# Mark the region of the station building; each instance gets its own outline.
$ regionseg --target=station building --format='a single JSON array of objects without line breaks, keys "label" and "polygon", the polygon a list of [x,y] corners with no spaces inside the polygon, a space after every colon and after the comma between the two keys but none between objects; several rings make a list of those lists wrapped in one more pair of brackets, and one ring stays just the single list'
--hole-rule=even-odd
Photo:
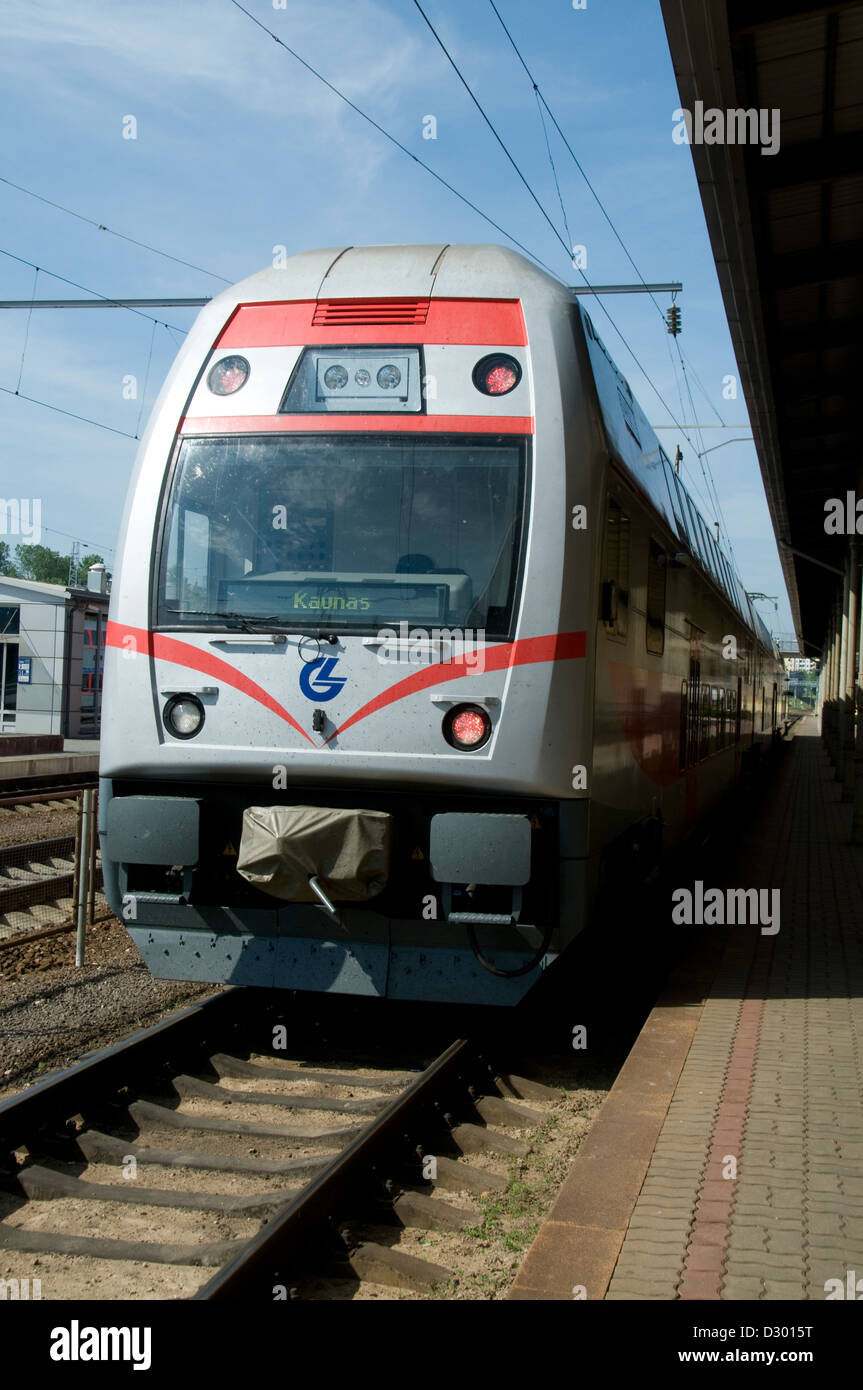
[{"label": "station building", "polygon": [[95,565],[89,570],[87,587],[68,586],[0,576],[0,735],[22,737],[99,738],[104,643],[109,599],[104,565]]}]

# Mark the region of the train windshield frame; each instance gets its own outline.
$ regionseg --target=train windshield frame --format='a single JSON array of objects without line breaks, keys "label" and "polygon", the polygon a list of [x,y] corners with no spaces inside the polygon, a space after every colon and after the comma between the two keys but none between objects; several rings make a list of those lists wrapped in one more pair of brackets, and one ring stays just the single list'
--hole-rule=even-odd
[{"label": "train windshield frame", "polygon": [[530,440],[517,434],[392,433],[339,433],[193,436],[179,440],[159,523],[154,601],[155,628],[175,631],[248,629],[369,634],[407,622],[411,628],[459,628],[485,632],[486,637],[507,640],[513,637],[522,577],[530,483]]}]

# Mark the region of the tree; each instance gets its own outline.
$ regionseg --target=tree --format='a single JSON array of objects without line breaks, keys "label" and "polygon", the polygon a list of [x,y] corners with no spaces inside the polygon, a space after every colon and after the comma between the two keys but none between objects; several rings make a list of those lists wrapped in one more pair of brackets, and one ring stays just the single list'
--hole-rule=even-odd
[{"label": "tree", "polygon": [[16,562],[22,578],[44,583],[66,584],[68,579],[69,559],[49,548],[41,545],[19,545],[16,549]]},{"label": "tree", "polygon": [[20,577],[18,570],[13,561],[11,549],[8,543],[4,541],[0,541],[0,576],[15,578]]}]

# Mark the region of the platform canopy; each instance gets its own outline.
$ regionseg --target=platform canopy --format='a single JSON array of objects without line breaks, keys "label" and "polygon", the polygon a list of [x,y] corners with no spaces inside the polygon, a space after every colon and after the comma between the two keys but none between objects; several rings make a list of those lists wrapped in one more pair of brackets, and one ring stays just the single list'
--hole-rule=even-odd
[{"label": "platform canopy", "polygon": [[[680,95],[680,107],[693,114],[692,155],[772,519],[780,549],[795,625],[807,655],[818,654],[839,578],[781,543],[836,569],[844,567],[850,537],[825,532],[825,502],[852,492],[863,500],[863,463],[854,403],[860,399],[863,362],[863,3],[818,4],[805,0],[660,0]],[[761,153],[767,143],[695,143],[699,133],[708,131],[709,109],[728,111],[762,113],[760,131],[775,142],[777,110],[779,149]]]}]

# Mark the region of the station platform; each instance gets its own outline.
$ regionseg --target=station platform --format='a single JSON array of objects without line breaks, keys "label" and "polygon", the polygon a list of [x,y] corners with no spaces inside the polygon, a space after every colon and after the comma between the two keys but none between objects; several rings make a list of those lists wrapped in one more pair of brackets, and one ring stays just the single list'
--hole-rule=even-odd
[{"label": "station platform", "polygon": [[726,866],[727,885],[781,889],[780,931],[765,935],[759,925],[688,928],[704,934],[704,950],[673,972],[621,1070],[507,1296],[519,1300],[815,1300],[863,1296],[863,848],[850,845],[851,805],[845,805],[813,716],[796,725],[780,770],[757,819]]},{"label": "station platform", "polygon": [[16,783],[35,778],[48,779],[53,777],[98,773],[99,741],[90,739],[64,739],[62,750],[43,753],[18,753],[0,757],[0,790],[4,782]]}]

